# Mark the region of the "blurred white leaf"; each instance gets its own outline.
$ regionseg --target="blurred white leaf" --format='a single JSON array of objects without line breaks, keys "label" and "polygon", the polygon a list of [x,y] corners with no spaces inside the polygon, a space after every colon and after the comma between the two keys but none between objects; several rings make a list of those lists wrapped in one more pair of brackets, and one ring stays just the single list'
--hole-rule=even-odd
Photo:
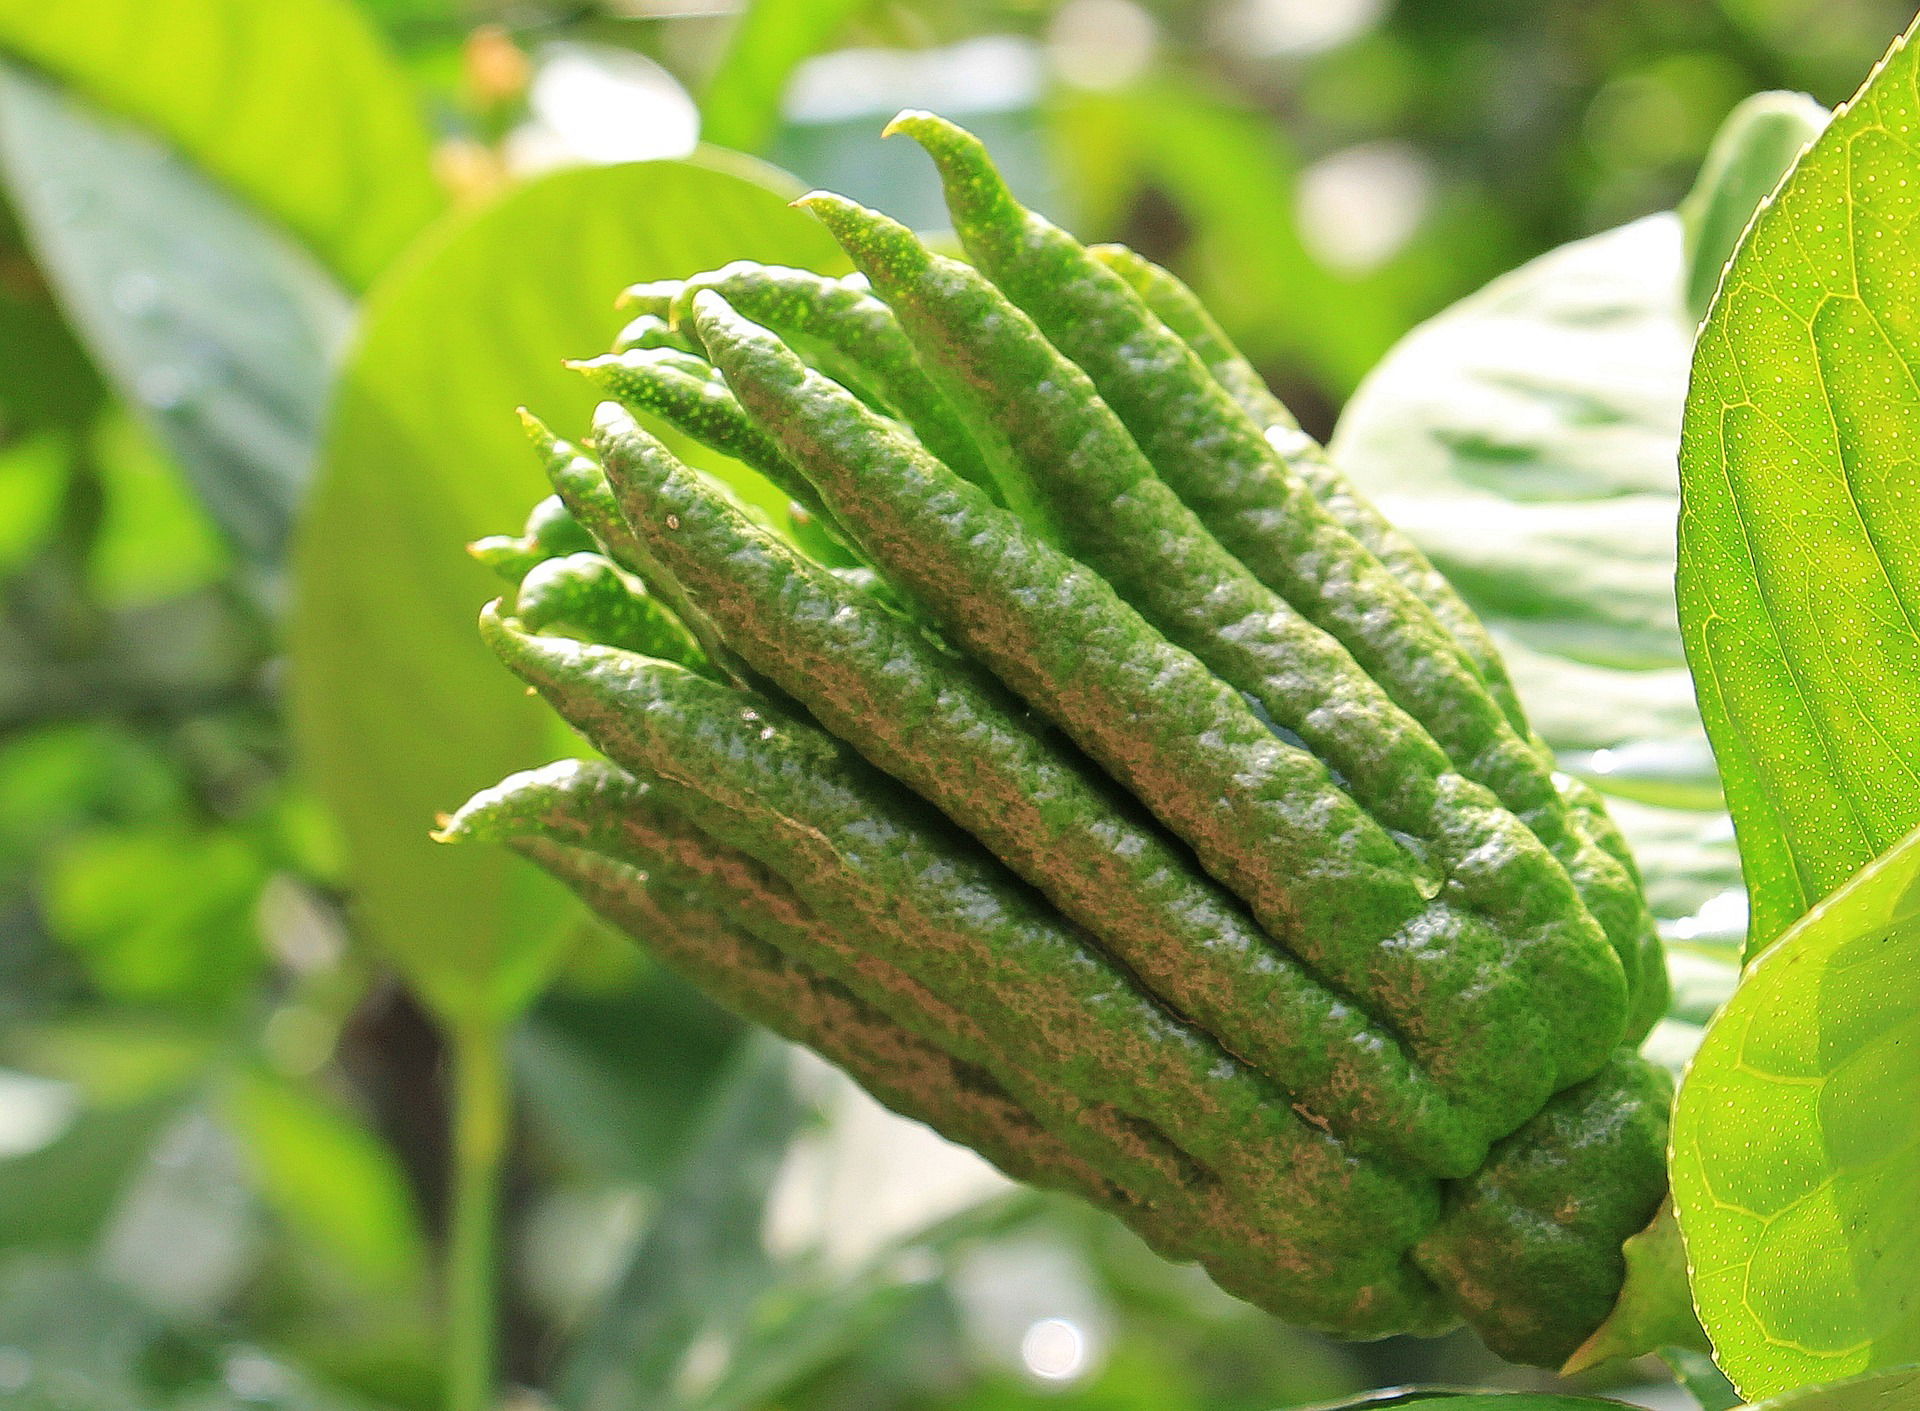
[{"label": "blurred white leaf", "polygon": [[666,69],[643,55],[631,51],[577,43],[549,44],[540,51],[528,99],[532,119],[511,133],[506,147],[510,167],[521,174],[531,174],[575,164],[604,164],[685,157],[696,148],[700,118],[692,97]]}]

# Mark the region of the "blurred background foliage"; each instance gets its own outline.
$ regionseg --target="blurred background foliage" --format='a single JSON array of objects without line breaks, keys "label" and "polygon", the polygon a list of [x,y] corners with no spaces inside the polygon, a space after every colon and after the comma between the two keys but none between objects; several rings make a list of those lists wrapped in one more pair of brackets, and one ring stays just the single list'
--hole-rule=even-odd
[{"label": "blurred background foliage", "polygon": [[[1401,335],[1495,276],[1553,247],[1675,204],[1729,108],[1762,87],[1844,99],[1912,9],[1886,0],[774,0],[300,0],[0,2],[0,1405],[57,1408],[416,1408],[438,1404],[463,1130],[499,1179],[501,1240],[465,1252],[500,1281],[502,1366],[516,1406],[1260,1411],[1399,1380],[1533,1384],[1464,1339],[1343,1348],[1277,1327],[1082,1209],[1010,1190],[976,1161],[884,1116],[822,1068],[750,1034],[494,857],[429,859],[430,810],[565,747],[466,639],[486,581],[458,555],[463,537],[510,529],[536,478],[513,452],[512,401],[545,395],[554,357],[603,345],[618,284],[740,254],[825,259],[788,225],[783,178],[693,148],[728,146],[934,229],[944,221],[925,165],[876,134],[901,105],[940,108],[986,136],[1023,192],[1086,239],[1124,239],[1193,281],[1316,435]],[[453,1090],[490,1064],[515,1096],[492,1136]],[[1678,910],[1711,902],[1726,880],[1710,861]],[[567,172],[649,161],[602,182]]]}]

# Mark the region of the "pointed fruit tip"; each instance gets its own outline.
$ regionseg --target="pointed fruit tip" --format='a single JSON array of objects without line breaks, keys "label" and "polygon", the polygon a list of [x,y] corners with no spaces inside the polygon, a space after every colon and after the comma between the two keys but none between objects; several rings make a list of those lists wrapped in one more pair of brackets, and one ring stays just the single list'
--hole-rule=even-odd
[{"label": "pointed fruit tip", "polygon": [[817,215],[824,211],[839,211],[851,204],[846,198],[834,192],[817,188],[806,193],[792,201],[791,205]]},{"label": "pointed fruit tip", "polygon": [[617,312],[625,312],[635,310],[652,311],[664,302],[670,302],[682,281],[672,280],[640,281],[623,288],[614,300],[614,307]]},{"label": "pointed fruit tip", "polygon": [[883,136],[898,132],[905,133],[921,146],[942,169],[957,166],[993,169],[985,146],[974,133],[940,114],[921,109],[902,110],[888,125]]},{"label": "pointed fruit tip", "polygon": [[928,136],[959,134],[966,131],[950,120],[931,110],[919,108],[907,108],[901,110],[883,129],[883,137],[899,132],[904,133],[918,140]]},{"label": "pointed fruit tip", "polygon": [[738,315],[729,302],[719,291],[708,288],[694,290],[687,309],[687,316],[691,321],[697,335],[704,345],[711,326],[717,323],[737,321]]},{"label": "pointed fruit tip", "polygon": [[626,407],[614,400],[603,400],[596,404],[592,415],[590,441],[603,456],[609,453],[606,441],[642,435],[643,429],[638,421]]},{"label": "pointed fruit tip", "polygon": [[622,404],[613,399],[604,399],[595,404],[592,415],[592,424],[597,428],[604,425],[622,424],[632,422],[633,418]]},{"label": "pointed fruit tip", "polygon": [[485,564],[498,548],[505,548],[510,541],[505,536],[493,535],[480,538],[466,543],[464,549],[469,556]]},{"label": "pointed fruit tip", "polygon": [[517,625],[507,612],[505,598],[497,597],[484,604],[479,613],[479,628],[481,637],[490,645],[509,643],[523,635],[515,629]]}]

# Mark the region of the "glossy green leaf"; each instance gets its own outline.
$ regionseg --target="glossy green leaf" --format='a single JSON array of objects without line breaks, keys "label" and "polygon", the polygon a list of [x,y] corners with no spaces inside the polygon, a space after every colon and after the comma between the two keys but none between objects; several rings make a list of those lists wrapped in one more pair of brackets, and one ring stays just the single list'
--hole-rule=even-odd
[{"label": "glossy green leaf", "polygon": [[1913,1002],[1915,976],[1920,974],[1920,835],[1915,833],[1824,901],[1757,960],[1708,1032],[1679,1095],[1674,1122],[1672,1177],[1698,1310],[1724,1370],[1747,1396],[1772,1395],[1799,1386],[1920,1360],[1920,1075],[1920,1011]]},{"label": "glossy green leaf", "polygon": [[1868,1375],[1832,1385],[1801,1388],[1755,1406],[1750,1411],[1907,1411],[1920,1401],[1920,1366]]},{"label": "glossy green leaf", "polygon": [[151,131],[250,205],[282,224],[351,287],[365,287],[437,211],[443,201],[430,176],[428,135],[407,79],[355,5],[343,0],[168,0],[163,5],[141,0],[0,0],[0,52],[23,60],[97,104]]},{"label": "glossy green leaf", "polygon": [[1489,285],[1408,335],[1364,382],[1340,421],[1331,449],[1351,476],[1454,582],[1496,635],[1535,725],[1568,767],[1614,796],[1613,810],[1643,867],[1655,913],[1682,937],[1740,930],[1738,863],[1679,640],[1672,584],[1677,485],[1674,467],[1690,333],[1680,301],[1681,231],[1677,218],[1663,214],[1560,248]]},{"label": "glossy green leaf", "polygon": [[828,45],[871,0],[751,0],[736,24],[725,51],[701,98],[702,138],[709,143],[748,152],[763,152],[777,125],[782,96],[788,76],[796,65]]},{"label": "glossy green leaf", "polygon": [[283,548],[316,450],[335,352],[346,333],[351,305],[331,275],[278,228],[263,222],[174,151],[122,121],[109,119],[43,80],[0,64],[0,164],[37,258],[96,362],[154,428],[227,538],[258,563],[275,564]]},{"label": "glossy green leaf", "polygon": [[516,528],[547,487],[513,411],[528,404],[561,429],[585,427],[594,396],[561,361],[605,348],[621,322],[611,300],[629,281],[689,274],[739,257],[842,269],[837,248],[809,218],[786,204],[792,193],[770,170],[722,155],[704,161],[646,163],[564,171],[524,186],[451,228],[398,269],[370,298],[333,418],[324,464],[298,546],[292,648],[296,732],[306,772],[343,827],[360,920],[443,1017],[514,1014],[538,989],[571,908],[535,869],[491,848],[437,846],[427,837],[436,817],[508,773],[578,748],[515,684],[477,639],[475,617],[500,584],[462,551],[472,538]]},{"label": "glossy green leaf", "polygon": [[1920,821],[1920,775],[1912,762],[1920,725],[1920,525],[1913,488],[1911,434],[1920,410],[1920,310],[1914,291],[1913,221],[1920,188],[1915,52],[1902,42],[1813,145],[1752,225],[1734,257],[1697,343],[1683,439],[1678,593],[1688,656],[1737,827],[1753,908],[1750,955]]}]

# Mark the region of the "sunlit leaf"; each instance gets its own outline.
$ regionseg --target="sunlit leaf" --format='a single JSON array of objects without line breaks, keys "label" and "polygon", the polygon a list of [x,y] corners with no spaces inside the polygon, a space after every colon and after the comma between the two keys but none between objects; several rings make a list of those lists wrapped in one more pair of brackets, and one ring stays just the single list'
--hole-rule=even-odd
[{"label": "sunlit leaf", "polygon": [[1920,1359],[1920,1133],[1920,1010],[1913,1004],[1914,976],[1920,973],[1920,833],[1864,869],[1758,958],[1706,1036],[1676,1104],[1672,1175],[1696,1304],[1721,1364],[1744,1394],[1759,1397]]},{"label": "sunlit leaf", "polygon": [[605,348],[620,322],[611,299],[629,281],[685,275],[740,257],[842,269],[837,248],[810,219],[786,204],[793,194],[768,168],[718,158],[567,170],[523,187],[450,229],[402,267],[371,297],[330,431],[324,471],[302,531],[292,643],[296,728],[308,777],[341,823],[361,921],[442,1016],[513,1014],[536,992],[570,911],[557,888],[530,867],[488,848],[438,846],[427,838],[437,816],[504,775],[575,747],[478,642],[474,618],[500,585],[462,550],[475,537],[516,528],[547,487],[513,412],[525,403],[565,431],[585,427],[594,396],[561,361]]},{"label": "sunlit leaf", "polygon": [[1706,321],[1695,354],[1682,449],[1679,598],[1687,652],[1739,835],[1754,910],[1749,955],[1920,821],[1920,777],[1913,760],[1920,729],[1920,555],[1912,432],[1920,413],[1920,306],[1914,287],[1913,229],[1920,184],[1915,53],[1902,42],[1808,151],[1743,239]]},{"label": "sunlit leaf", "polygon": [[341,0],[171,0],[157,5],[145,0],[0,0],[0,52],[22,59],[101,107],[149,130],[252,207],[282,224],[351,287],[367,284],[438,210],[442,200],[431,179],[426,129],[407,79],[355,5]]},{"label": "sunlit leaf", "polygon": [[[22,437],[0,448],[0,572],[12,573],[39,548],[55,526],[73,447],[71,437],[48,432]],[[0,329],[0,346],[13,346],[4,342],[7,333]],[[31,351],[22,348],[23,355],[31,357]]]},{"label": "sunlit leaf", "polygon": [[144,821],[183,805],[182,792],[176,768],[132,732],[118,725],[67,722],[13,735],[0,748],[0,774],[7,782],[0,794],[0,867],[10,867],[54,843],[95,815],[116,821]]}]

